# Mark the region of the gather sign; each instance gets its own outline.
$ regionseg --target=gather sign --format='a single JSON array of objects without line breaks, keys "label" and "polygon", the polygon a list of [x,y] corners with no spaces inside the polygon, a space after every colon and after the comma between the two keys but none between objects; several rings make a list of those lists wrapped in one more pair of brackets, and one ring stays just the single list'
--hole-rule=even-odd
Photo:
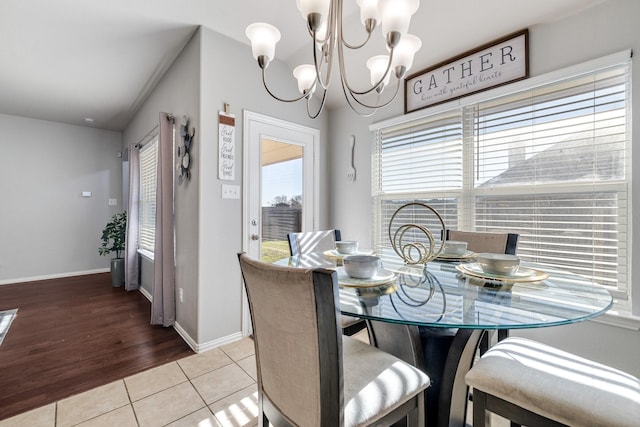
[{"label": "gather sign", "polygon": [[405,113],[448,101],[501,85],[528,77],[528,30],[525,29],[467,52],[409,76],[405,80]]}]

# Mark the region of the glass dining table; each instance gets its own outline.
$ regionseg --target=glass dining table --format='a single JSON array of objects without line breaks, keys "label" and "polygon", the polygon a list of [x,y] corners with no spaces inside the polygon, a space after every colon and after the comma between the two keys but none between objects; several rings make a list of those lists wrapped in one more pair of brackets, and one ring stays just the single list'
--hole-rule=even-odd
[{"label": "glass dining table", "polygon": [[465,426],[468,392],[463,376],[471,367],[482,337],[492,330],[503,332],[516,329],[550,327],[578,322],[593,318],[606,312],[613,304],[612,296],[605,288],[585,278],[562,270],[545,268],[522,263],[517,275],[507,277],[484,274],[472,258],[460,260],[434,260],[423,265],[408,265],[395,255],[382,255],[384,269],[370,280],[352,279],[344,272],[340,256],[329,251],[302,255],[278,260],[276,264],[304,268],[328,268],[336,270],[339,285],[340,311],[344,315],[362,318],[367,322],[370,343],[422,369],[430,376],[432,383],[425,395],[426,426]]}]

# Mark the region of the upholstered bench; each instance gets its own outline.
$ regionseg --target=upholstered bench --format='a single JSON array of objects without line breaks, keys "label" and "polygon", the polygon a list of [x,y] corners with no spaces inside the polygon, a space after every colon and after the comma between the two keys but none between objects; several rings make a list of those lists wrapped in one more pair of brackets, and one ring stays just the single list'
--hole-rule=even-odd
[{"label": "upholstered bench", "polygon": [[473,427],[483,427],[489,411],[510,419],[513,425],[542,426],[640,426],[640,380],[626,373],[531,340],[513,337],[503,340],[487,351],[484,355],[465,376],[466,383],[473,388]]}]

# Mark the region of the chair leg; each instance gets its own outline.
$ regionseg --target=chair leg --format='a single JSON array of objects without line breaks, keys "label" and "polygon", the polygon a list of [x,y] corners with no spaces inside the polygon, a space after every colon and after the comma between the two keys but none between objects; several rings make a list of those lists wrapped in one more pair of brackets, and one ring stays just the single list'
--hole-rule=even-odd
[{"label": "chair leg", "polygon": [[473,396],[473,427],[484,427],[489,424],[488,419],[490,415],[486,410],[486,405],[487,395],[484,393],[474,389]]}]

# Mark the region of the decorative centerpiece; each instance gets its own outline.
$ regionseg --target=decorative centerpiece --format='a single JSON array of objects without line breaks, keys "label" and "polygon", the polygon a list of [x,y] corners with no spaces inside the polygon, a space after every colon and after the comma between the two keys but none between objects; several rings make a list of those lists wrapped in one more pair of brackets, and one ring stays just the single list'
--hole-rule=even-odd
[{"label": "decorative centerpiece", "polygon": [[117,287],[124,285],[124,258],[122,257],[125,246],[126,227],[127,215],[125,210],[124,212],[114,214],[111,219],[106,225],[102,232],[102,244],[98,249],[99,254],[105,256],[111,253],[115,253],[116,257],[111,259],[111,276],[112,286]]},{"label": "decorative centerpiece", "polygon": [[436,258],[443,249],[443,238],[436,240],[431,229],[436,230],[443,236],[445,232],[445,224],[439,213],[429,205],[417,202],[410,202],[397,209],[389,221],[388,235],[394,250],[407,264],[424,264]]}]

